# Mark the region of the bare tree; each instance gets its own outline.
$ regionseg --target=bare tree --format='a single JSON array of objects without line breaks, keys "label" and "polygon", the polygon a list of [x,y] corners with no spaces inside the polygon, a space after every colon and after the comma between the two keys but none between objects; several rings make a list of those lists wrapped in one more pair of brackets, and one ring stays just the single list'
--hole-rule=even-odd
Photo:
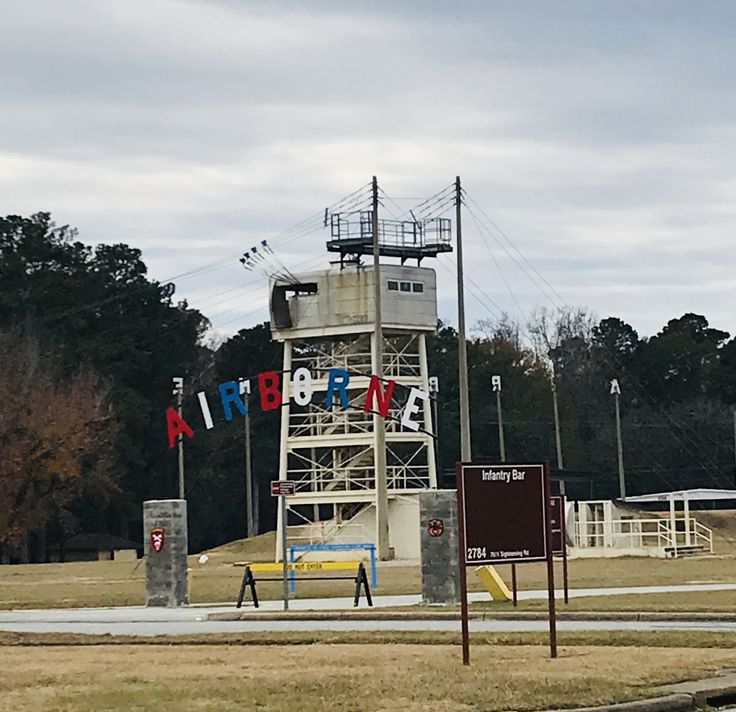
[{"label": "bare tree", "polygon": [[499,318],[487,319],[480,319],[474,326],[472,330],[481,333],[487,340],[500,339],[508,342],[517,348],[521,349],[520,327],[518,323],[504,311]]},{"label": "bare tree", "polygon": [[585,308],[564,306],[554,309],[543,307],[538,308],[531,314],[527,327],[535,351],[540,358],[548,359],[552,358],[554,353],[567,341],[578,340],[587,344],[591,343],[597,320],[596,316]]}]

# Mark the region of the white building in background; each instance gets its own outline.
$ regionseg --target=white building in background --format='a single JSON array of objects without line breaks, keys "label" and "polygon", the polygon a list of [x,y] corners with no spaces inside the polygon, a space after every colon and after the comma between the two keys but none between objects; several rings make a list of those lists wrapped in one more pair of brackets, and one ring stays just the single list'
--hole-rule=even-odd
[{"label": "white building in background", "polygon": [[[568,532],[572,532],[570,555],[577,557],[594,557],[643,556],[674,558],[684,556],[713,553],[713,534],[710,528],[699,522],[690,512],[690,502],[714,502],[736,501],[736,490],[693,489],[628,497],[624,500],[597,500],[570,502],[567,514]],[[657,503],[666,504],[668,512],[643,512],[632,507]]]}]

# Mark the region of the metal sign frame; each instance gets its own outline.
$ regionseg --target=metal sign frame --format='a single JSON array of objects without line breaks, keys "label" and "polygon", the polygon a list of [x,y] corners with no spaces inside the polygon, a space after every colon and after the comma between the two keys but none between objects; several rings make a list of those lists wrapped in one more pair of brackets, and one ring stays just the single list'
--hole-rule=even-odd
[{"label": "metal sign frame", "polygon": [[[460,578],[462,653],[464,665],[469,665],[470,655],[469,622],[467,588],[467,565],[482,565],[476,558],[468,564],[467,559],[465,495],[464,488],[464,469],[468,467],[485,467],[478,463],[467,463],[457,462],[456,467],[458,535]],[[550,471],[549,464],[539,465],[504,465],[484,465],[488,469],[494,467],[507,469],[517,467],[542,467],[542,497],[544,512],[543,522],[548,590],[549,630],[550,657],[557,658],[557,643],[553,556],[551,542],[551,526],[548,503],[551,495],[550,486]],[[494,560],[487,563],[511,563],[513,559]],[[517,559],[517,563],[527,563],[541,559]]]},{"label": "metal sign frame", "polygon": [[563,580],[564,602],[569,604],[568,567],[568,559],[566,531],[566,505],[567,501],[565,496],[561,494],[559,495],[552,495],[550,498],[550,513],[555,507],[559,507],[559,525],[560,547],[556,549],[554,545],[555,534],[551,526],[552,536],[551,544],[553,551],[553,555],[561,556],[563,567]]},{"label": "metal sign frame", "polygon": [[283,610],[289,610],[289,604],[288,565],[287,560],[287,496],[295,494],[297,482],[288,480],[272,480],[270,484],[271,496],[278,497],[279,517],[282,523],[281,530],[282,560],[282,590]]}]

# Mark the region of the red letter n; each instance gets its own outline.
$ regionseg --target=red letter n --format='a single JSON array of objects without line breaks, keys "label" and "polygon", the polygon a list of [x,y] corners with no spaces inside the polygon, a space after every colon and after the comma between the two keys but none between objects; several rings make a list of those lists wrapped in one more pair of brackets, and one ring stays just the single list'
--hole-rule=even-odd
[{"label": "red letter n", "polygon": [[258,374],[258,387],[259,391],[261,408],[265,411],[276,409],[280,407],[282,402],[282,395],[279,386],[280,377],[278,373],[274,371],[269,371]]},{"label": "red letter n", "polygon": [[194,436],[194,432],[174,407],[169,407],[166,412],[169,448],[173,448],[177,440],[177,437],[182,433],[186,435],[190,438]]},{"label": "red letter n", "polygon": [[374,399],[378,403],[377,410],[381,416],[386,417],[389,411],[390,407],[393,390],[396,382],[393,379],[388,381],[385,392],[381,388],[381,380],[375,375],[371,375],[364,408],[364,412],[373,412]]}]

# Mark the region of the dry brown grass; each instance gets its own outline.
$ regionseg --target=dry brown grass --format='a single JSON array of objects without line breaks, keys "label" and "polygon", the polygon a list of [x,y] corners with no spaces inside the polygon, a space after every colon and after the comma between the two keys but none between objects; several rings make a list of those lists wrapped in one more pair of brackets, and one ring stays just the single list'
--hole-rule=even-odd
[{"label": "dry brown grass", "polygon": [[[579,559],[569,561],[569,582],[571,588],[581,588],[676,584],[695,583],[736,582],[736,555],[723,555],[676,559],[668,559],[629,557],[601,559]],[[520,589],[546,589],[546,569],[544,563],[517,565],[518,580]],[[555,580],[558,587],[562,584],[562,563],[555,563]],[[511,580],[510,566],[498,566],[497,570],[507,582]],[[477,578],[469,572],[469,582]]]},{"label": "dry brown grass", "polygon": [[[34,633],[0,632],[0,647],[99,646],[263,646],[359,645],[437,645],[460,646],[460,632],[421,631],[288,631],[184,634],[180,635],[144,636],[68,633]],[[608,647],[690,648],[709,648],[736,649],[736,637],[730,632],[714,632],[699,630],[660,630],[648,631],[632,630],[594,631],[559,631],[558,636],[559,646]],[[471,633],[472,646],[547,646],[549,642],[547,631],[531,632]]]},{"label": "dry brown grass", "polygon": [[[736,613],[736,589],[722,591],[680,592],[639,594],[606,596],[589,596],[570,599],[568,604],[564,604],[560,596],[557,602],[557,613],[585,611],[592,612],[641,612]],[[520,601],[517,608],[513,608],[512,603],[488,601],[472,603],[471,610],[487,610],[495,612],[529,611],[547,610],[547,599],[540,600]]]},{"label": "dry brown grass", "polygon": [[527,646],[506,647],[478,646],[472,649],[472,666],[463,668],[458,647],[400,645],[334,645],[263,647],[190,646],[0,647],[0,667],[14,673],[0,677],[0,710],[45,710],[85,712],[103,710],[256,710],[270,712],[297,709],[301,712],[375,712],[387,710],[461,712],[476,710],[518,710],[620,701],[654,694],[655,685],[703,676],[736,664],[736,650],[627,649],[625,656],[619,649],[589,647],[563,648],[559,659],[549,660],[546,648]]},{"label": "dry brown grass", "polygon": [[[144,565],[125,562],[75,562],[63,564],[46,564],[3,566],[0,570],[0,609],[58,607],[138,605],[144,602]],[[626,558],[601,560],[595,559],[570,562],[570,584],[571,588],[586,587],[736,581],[736,557],[709,557],[695,559],[667,560]],[[198,565],[196,556],[190,557],[192,603],[232,602],[236,599],[243,570],[232,565],[230,561],[241,560],[241,553],[237,551],[229,554],[214,554],[206,565]],[[379,567],[379,594],[418,593],[421,589],[421,575],[419,566],[393,566]],[[309,581],[306,574],[298,583],[298,597],[352,596],[352,582]],[[547,588],[544,565],[527,564],[518,567],[520,590]],[[261,583],[258,592],[264,600],[280,598],[280,583]],[[479,591],[483,588],[470,570],[468,580],[470,591]],[[497,569],[506,580],[510,582],[510,567],[501,566]]]},{"label": "dry brown grass", "polygon": [[[140,605],[144,600],[144,565],[125,562],[74,562],[62,564],[38,564],[0,567],[0,609],[20,608]],[[569,563],[570,587],[575,588],[588,587],[736,581],[736,557],[733,553],[717,556],[674,560],[634,558],[574,560]],[[190,556],[192,603],[232,602],[236,599],[243,570],[231,564],[238,561],[269,561],[273,559],[274,534],[270,533],[248,540],[239,540],[208,551],[209,561],[204,565],[197,564],[198,555]],[[379,565],[379,587],[376,594],[397,594],[421,592],[420,566]],[[307,573],[299,578],[298,598],[353,595],[351,582],[310,581]],[[720,550],[733,552],[731,537],[736,541],[736,515],[728,513],[707,513],[708,521],[718,533],[717,540]],[[518,565],[519,588],[523,590],[547,588],[545,564]],[[281,597],[280,583],[259,583],[259,593],[264,600]],[[469,570],[468,582],[470,591],[484,590],[476,576]],[[510,566],[498,566],[498,572],[510,583]],[[556,565],[556,579],[559,586],[561,580],[561,567]],[[615,609],[617,599],[611,599],[611,610]],[[692,610],[704,610],[700,605]],[[707,516],[698,512],[699,519]]]}]

